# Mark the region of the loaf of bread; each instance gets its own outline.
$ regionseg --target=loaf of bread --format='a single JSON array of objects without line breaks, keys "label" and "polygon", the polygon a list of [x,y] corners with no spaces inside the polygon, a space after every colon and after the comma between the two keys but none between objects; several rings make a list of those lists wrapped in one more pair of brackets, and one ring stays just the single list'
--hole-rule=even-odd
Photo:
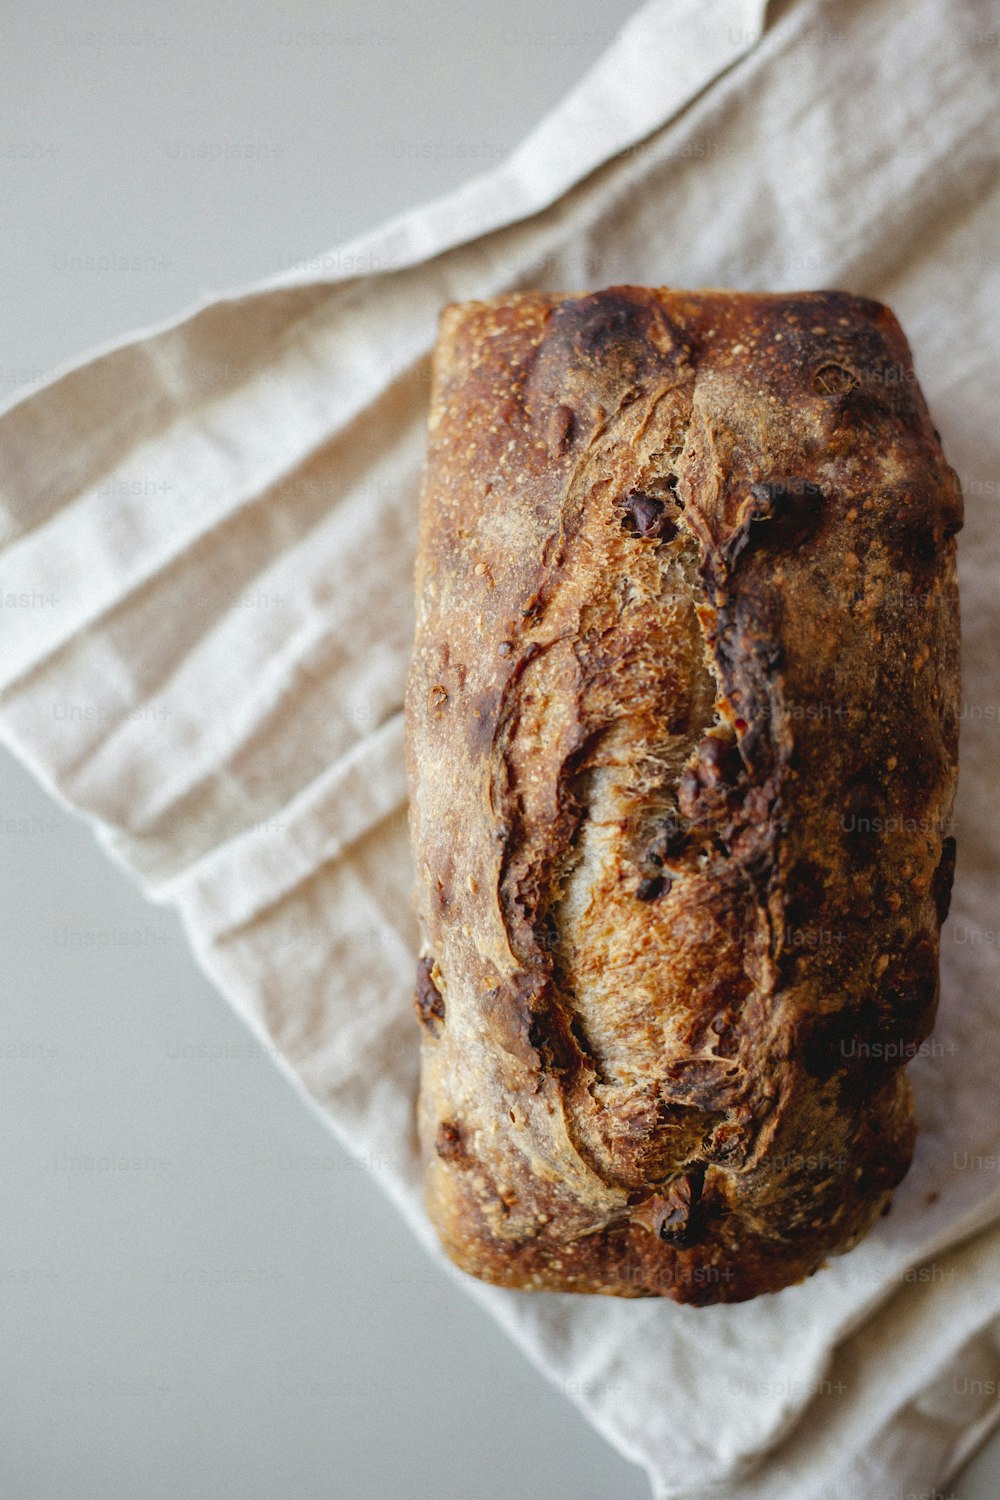
[{"label": "loaf of bread", "polygon": [[416,570],[416,637],[407,686],[406,729],[417,912],[423,939],[415,992],[423,1047],[419,1120],[429,1212],[448,1254],[469,1273],[509,1287],[671,1298],[696,1304],[747,1299],[803,1279],[858,1240],[887,1207],[911,1160],[916,1126],[906,1065],[928,1038],[937,1006],[940,926],[947,912],[956,849],[948,831],[956,780],[959,690],[956,542],[963,502],[914,376],[907,340],[886,306],[841,292],[764,295],[619,286],[589,295],[518,294],[445,308],[436,349]]}]

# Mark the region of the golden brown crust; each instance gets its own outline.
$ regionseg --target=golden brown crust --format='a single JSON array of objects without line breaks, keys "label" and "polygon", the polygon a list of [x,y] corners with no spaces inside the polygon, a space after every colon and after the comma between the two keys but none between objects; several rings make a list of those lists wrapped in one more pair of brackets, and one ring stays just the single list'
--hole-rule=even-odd
[{"label": "golden brown crust", "polygon": [[446,308],[437,345],[416,576],[418,621],[405,708],[417,909],[424,937],[416,1003],[423,1027],[420,1117],[428,1208],[448,1252],[466,1271],[506,1286],[668,1297],[694,1303],[742,1300],[801,1279],[864,1234],[909,1166],[915,1129],[904,1065],[931,1031],[937,999],[938,939],[950,889],[959,692],[955,542],[962,497],[927,414],[902,331],[885,306],[835,291],[774,296],[617,287],[590,296],[527,294]]}]

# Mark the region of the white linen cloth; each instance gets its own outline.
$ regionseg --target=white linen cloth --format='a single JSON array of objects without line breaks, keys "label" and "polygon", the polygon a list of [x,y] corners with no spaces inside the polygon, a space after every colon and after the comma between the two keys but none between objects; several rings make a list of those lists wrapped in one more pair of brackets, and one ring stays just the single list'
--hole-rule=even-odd
[{"label": "white linen cloth", "polygon": [[764,0],[657,0],[645,6],[588,76],[503,165],[454,194],[275,281],[207,303],[173,326],[140,334],[23,397],[0,418],[0,596],[29,596],[35,607],[0,608],[0,734],[58,798],[86,815],[155,901],[176,903],[203,966],[349,1148],[370,1163],[430,1254],[439,1254],[422,1209],[413,1122],[418,1046],[411,1005],[415,952],[402,754],[402,687],[411,634],[415,504],[437,313],[444,302],[531,287],[573,291],[622,282],[763,289],[844,287],[889,301],[902,321],[947,452],[965,482],[968,518],[960,542],[965,651],[957,884],[943,945],[943,993],[937,1030],[912,1065],[921,1131],[915,1162],[888,1215],[858,1248],[801,1286],[739,1306],[709,1308],[498,1291],[452,1273],[621,1451],[645,1465],[657,1496],[781,1500],[883,1500],[945,1485],[1000,1412],[1000,1163],[997,907],[1000,681],[1000,428],[994,351],[1000,341],[997,233],[996,21],[978,0],[794,0],[765,12]]}]

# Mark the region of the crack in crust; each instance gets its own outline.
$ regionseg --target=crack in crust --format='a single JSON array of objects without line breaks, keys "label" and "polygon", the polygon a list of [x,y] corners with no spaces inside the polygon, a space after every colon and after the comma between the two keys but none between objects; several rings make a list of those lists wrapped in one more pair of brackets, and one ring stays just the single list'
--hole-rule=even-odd
[{"label": "crack in crust", "polygon": [[[775,297],[615,288],[579,298],[525,294],[445,310],[436,357],[417,567],[417,631],[407,690],[407,751],[418,914],[426,937],[417,1000],[423,1026],[420,1117],[429,1211],[451,1256],[472,1273],[507,1286],[738,1301],[801,1279],[866,1232],[907,1167],[914,1143],[910,1088],[900,1065],[931,1029],[937,998],[937,950],[955,856],[946,828],[954,794],[958,691],[955,543],[962,501],[913,378],[907,343],[886,308],[836,292]],[[895,843],[870,837],[895,808],[907,814]]]}]

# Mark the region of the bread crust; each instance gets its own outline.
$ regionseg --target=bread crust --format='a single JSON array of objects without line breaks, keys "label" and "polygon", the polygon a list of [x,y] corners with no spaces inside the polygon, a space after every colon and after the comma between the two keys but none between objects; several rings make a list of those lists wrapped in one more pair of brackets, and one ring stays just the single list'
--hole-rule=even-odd
[{"label": "bread crust", "polygon": [[800,1280],[855,1243],[884,1210],[911,1160],[915,1130],[906,1063],[930,1034],[937,1004],[939,934],[951,887],[960,682],[955,542],[963,501],[916,382],[906,338],[886,306],[841,292],[765,295],[621,287],[580,295],[526,293],[444,309],[435,356],[416,571],[417,627],[406,692],[406,751],[421,949],[416,1000],[423,1033],[419,1117],[428,1210],[448,1253],[466,1272],[509,1287],[671,1298],[695,1304],[744,1300]]}]

